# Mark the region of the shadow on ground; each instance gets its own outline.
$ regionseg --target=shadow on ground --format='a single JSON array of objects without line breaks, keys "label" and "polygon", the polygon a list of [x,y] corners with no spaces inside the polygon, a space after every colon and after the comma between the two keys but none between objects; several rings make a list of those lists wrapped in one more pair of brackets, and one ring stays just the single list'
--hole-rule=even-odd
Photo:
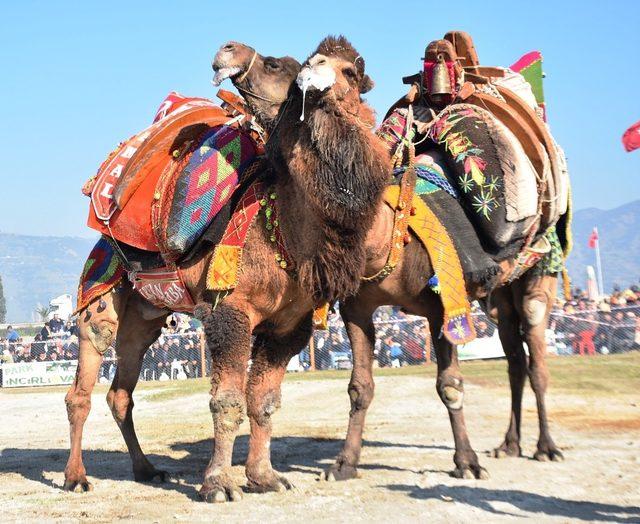
[{"label": "shadow on ground", "polygon": [[[343,439],[289,437],[281,437],[272,439],[273,468],[281,472],[319,473],[329,465],[342,448]],[[166,455],[152,454],[146,455],[153,465],[170,473],[172,482],[156,484],[159,488],[179,492],[192,499],[196,496],[194,486],[199,486],[202,480],[204,470],[211,456],[212,440],[207,439],[191,442],[179,442],[170,446],[173,451],[187,453],[184,457],[177,459]],[[30,480],[39,482],[52,487],[62,487],[46,479],[44,472],[63,473],[68,456],[68,448],[36,449],[6,448],[1,450],[0,473],[17,473]],[[131,463],[127,451],[83,450],[83,459],[89,477],[106,480],[132,480]],[[454,450],[446,446],[412,445],[381,441],[363,441],[364,447],[415,448],[442,450]],[[244,465],[248,451],[248,435],[237,437],[233,458],[233,465]],[[386,464],[365,464],[360,467],[367,470],[414,471]]]},{"label": "shadow on ground", "polygon": [[[549,496],[518,490],[506,490],[490,489],[479,487],[438,485],[426,488],[421,488],[414,485],[386,485],[381,487],[394,491],[406,492],[410,497],[424,500],[429,499],[444,500],[456,503],[472,506],[491,514],[522,517],[522,513],[515,513],[514,510],[551,516],[588,521],[623,522],[640,522],[640,506],[624,506],[586,501],[565,499],[555,496]],[[511,511],[505,508],[511,506]]]}]

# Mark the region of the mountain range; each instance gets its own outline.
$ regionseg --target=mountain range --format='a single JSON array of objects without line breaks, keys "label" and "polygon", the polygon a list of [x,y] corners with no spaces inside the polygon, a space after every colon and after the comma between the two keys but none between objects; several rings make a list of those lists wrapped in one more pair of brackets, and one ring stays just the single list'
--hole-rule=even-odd
[{"label": "mountain range", "polygon": [[[7,322],[28,322],[34,320],[34,313],[38,304],[47,305],[50,299],[65,293],[76,294],[78,279],[86,259],[97,238],[57,237],[45,237],[0,233],[0,274],[2,278],[7,305]],[[611,290],[613,285],[627,286],[638,283],[640,276],[640,199],[611,210],[588,208],[575,212],[572,227],[574,242],[574,249],[568,261],[568,268],[574,285],[584,286],[586,279],[586,265],[595,265],[595,252],[586,245],[593,226],[598,226],[605,290]]]}]

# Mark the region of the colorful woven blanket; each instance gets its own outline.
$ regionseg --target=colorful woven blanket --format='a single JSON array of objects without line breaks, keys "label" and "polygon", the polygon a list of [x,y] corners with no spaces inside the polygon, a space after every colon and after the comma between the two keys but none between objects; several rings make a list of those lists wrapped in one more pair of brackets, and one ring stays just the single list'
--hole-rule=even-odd
[{"label": "colorful woven blanket", "polygon": [[[427,207],[433,215],[437,217],[443,229],[447,234],[454,246],[463,271],[465,281],[470,284],[478,284],[489,292],[495,285],[499,269],[497,264],[485,251],[479,240],[473,225],[457,198],[458,194],[444,175],[433,165],[416,164],[415,168],[417,176],[415,191],[415,197],[419,198]],[[394,184],[399,184],[404,167],[396,171],[398,174],[394,180]]]},{"label": "colorful woven blanket", "polygon": [[261,207],[260,203],[264,196],[264,188],[260,182],[255,182],[249,187],[240,200],[229,221],[221,240],[215,248],[214,253],[209,265],[206,282],[208,290],[223,292],[231,291],[237,286],[240,274],[243,251],[249,229]]},{"label": "colorful woven blanket", "polygon": [[95,299],[105,294],[115,287],[122,279],[126,275],[126,271],[120,259],[109,240],[103,235],[92,250],[86,262],[79,282],[76,313],[81,311]]},{"label": "colorful woven blanket", "polygon": [[256,145],[250,136],[241,130],[225,125],[210,129],[194,142],[190,153],[175,161],[176,165],[165,180],[161,180],[158,187],[161,197],[154,206],[158,207],[153,214],[158,244],[166,261],[175,262],[197,241],[223,206],[227,203],[234,193],[245,171],[256,159]]},{"label": "colorful woven blanket", "polygon": [[244,116],[234,117],[208,99],[182,97],[176,93],[171,93],[161,106],[151,126],[119,145],[101,166],[97,175],[88,182],[83,190],[92,200],[89,216],[89,226],[123,243],[142,250],[160,252],[167,263],[174,263],[189,250],[206,229],[215,215],[231,197],[244,171],[255,158],[259,147],[254,140],[248,127],[240,124]]}]

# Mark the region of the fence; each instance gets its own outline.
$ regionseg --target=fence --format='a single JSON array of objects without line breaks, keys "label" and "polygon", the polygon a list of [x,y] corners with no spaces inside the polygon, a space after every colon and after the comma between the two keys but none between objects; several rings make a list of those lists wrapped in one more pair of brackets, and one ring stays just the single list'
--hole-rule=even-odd
[{"label": "fence", "polygon": [[[553,313],[547,332],[548,352],[557,355],[586,355],[618,353],[640,349],[640,307],[615,309],[611,312],[585,311],[569,315],[558,312]],[[7,386],[60,384],[72,381],[78,354],[77,337],[62,336],[52,340],[14,343],[0,342],[0,359],[3,378],[0,384]],[[408,316],[392,308],[380,308],[374,319],[376,338],[374,365],[380,367],[396,367],[408,365],[423,365],[435,360],[428,323],[423,318]],[[210,368],[210,358],[201,328],[184,331],[166,330],[144,355],[140,376],[141,380],[178,380],[206,376]],[[344,325],[337,314],[330,318],[328,330],[315,332],[308,346],[289,363],[288,370],[301,372],[311,370],[348,369],[352,368],[352,355]],[[478,339],[458,349],[460,360],[504,357],[495,327],[482,312],[476,312],[474,318]],[[116,365],[115,351],[111,347],[106,353],[99,374],[99,381],[110,382],[115,373]]]}]

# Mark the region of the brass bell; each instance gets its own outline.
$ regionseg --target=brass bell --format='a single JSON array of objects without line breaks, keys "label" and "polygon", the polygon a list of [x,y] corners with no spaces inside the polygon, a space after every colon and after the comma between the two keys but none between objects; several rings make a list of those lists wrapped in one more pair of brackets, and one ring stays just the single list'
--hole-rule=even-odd
[{"label": "brass bell", "polygon": [[453,91],[451,84],[448,68],[447,67],[443,55],[438,55],[438,61],[433,68],[430,87],[430,96],[451,95]]}]

